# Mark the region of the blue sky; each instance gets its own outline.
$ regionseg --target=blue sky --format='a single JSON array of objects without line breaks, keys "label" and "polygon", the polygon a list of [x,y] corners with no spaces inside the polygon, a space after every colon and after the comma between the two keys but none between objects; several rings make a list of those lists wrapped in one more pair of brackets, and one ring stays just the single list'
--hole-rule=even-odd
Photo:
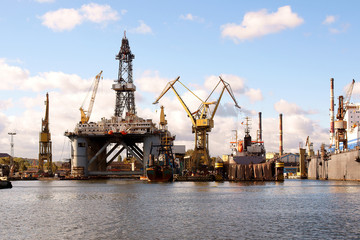
[{"label": "blue sky", "polygon": [[[210,137],[211,155],[229,154],[228,143],[234,129],[244,132],[239,123],[249,114],[253,120],[253,131],[257,131],[257,112],[263,112],[265,145],[268,151],[278,151],[278,114],[284,113],[284,151],[296,152],[300,141],[304,142],[308,134],[317,148],[322,142],[328,143],[329,109],[329,83],[331,77],[335,78],[335,97],[343,93],[344,87],[359,76],[359,48],[360,20],[357,1],[276,1],[68,1],[2,0],[0,11],[0,76],[1,80],[0,93],[0,152],[10,152],[8,132],[14,130],[19,133],[15,138],[15,153],[25,157],[38,157],[38,133],[44,113],[45,92],[50,92],[51,129],[53,138],[55,160],[59,160],[68,154],[68,146],[63,136],[64,130],[72,130],[79,119],[79,108],[96,74],[103,70],[104,81],[100,85],[92,116],[93,122],[113,114],[116,94],[110,89],[113,80],[117,78],[118,63],[115,59],[125,30],[135,57],[133,61],[137,111],[140,116],[158,121],[158,107],[151,104],[168,82],[180,76],[180,80],[202,96],[206,96],[216,83],[216,76],[222,75],[231,85],[242,111],[235,116],[230,97],[224,97]],[[186,144],[189,148],[193,147],[191,124],[173,93],[168,92],[163,102],[168,117],[170,130],[177,135],[178,144]],[[356,83],[353,96],[355,101],[360,92],[360,88]],[[189,108],[198,106],[189,100]],[[182,91],[185,98],[187,93]]]}]

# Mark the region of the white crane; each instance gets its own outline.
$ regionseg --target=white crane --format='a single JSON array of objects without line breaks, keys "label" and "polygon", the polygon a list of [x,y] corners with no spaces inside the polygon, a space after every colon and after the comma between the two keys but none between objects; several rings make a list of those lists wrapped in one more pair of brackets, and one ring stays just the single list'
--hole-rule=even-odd
[{"label": "white crane", "polygon": [[88,122],[90,118],[96,95],[99,83],[101,76],[101,75],[103,71],[102,71],[97,75],[96,76],[94,80],[94,87],[92,93],[92,94],[89,105],[88,110],[84,110],[83,106],[87,97],[85,99],[81,107],[80,106],[81,118],[81,123],[83,124]]}]

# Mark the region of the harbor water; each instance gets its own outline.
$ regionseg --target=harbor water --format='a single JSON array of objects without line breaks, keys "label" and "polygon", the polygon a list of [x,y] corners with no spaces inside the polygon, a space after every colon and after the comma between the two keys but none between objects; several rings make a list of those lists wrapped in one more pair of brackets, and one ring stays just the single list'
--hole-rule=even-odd
[{"label": "harbor water", "polygon": [[0,190],[0,206],[0,239],[360,239],[360,182],[298,180],[287,180],[283,182],[204,182],[200,183],[188,182],[178,182],[157,184],[134,180],[113,180],[75,181],[13,181],[13,188]]}]

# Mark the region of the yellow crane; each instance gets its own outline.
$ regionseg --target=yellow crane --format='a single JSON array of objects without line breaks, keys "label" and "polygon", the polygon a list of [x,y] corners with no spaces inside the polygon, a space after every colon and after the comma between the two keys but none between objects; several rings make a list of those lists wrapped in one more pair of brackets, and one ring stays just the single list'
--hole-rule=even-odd
[{"label": "yellow crane", "polygon": [[[180,77],[178,77],[174,80],[169,82],[164,89],[160,95],[153,104],[157,104],[159,100],[164,96],[169,89],[172,89],[186,112],[192,123],[192,133],[195,133],[195,144],[194,151],[191,157],[190,168],[195,168],[195,170],[199,169],[200,164],[210,165],[209,149],[208,144],[208,134],[214,126],[214,120],[213,120],[224,92],[226,89],[235,103],[236,107],[240,108],[237,103],[235,98],[232,92],[230,85],[221,78],[215,87],[210,94],[208,98],[204,101],[202,100],[188,88],[182,83],[179,80]],[[180,96],[173,85],[178,82],[183,86],[193,95],[198,99],[199,99],[201,103],[199,107],[195,112],[191,113],[188,107]],[[208,102],[208,101],[212,94],[221,83],[223,84],[223,88],[217,101]],[[215,105],[213,111],[210,110],[210,105]]]},{"label": "yellow crane", "polygon": [[81,118],[81,124],[88,123],[88,122],[90,118],[96,95],[100,79],[103,71],[102,71],[98,74],[97,74],[94,80],[94,87],[92,93],[92,94],[89,105],[88,110],[84,110],[83,106],[84,106],[85,101],[87,97],[85,99],[81,107],[80,106]]},{"label": "yellow crane", "polygon": [[49,127],[49,96],[47,92],[46,96],[45,107],[46,105],[45,113],[45,117],[42,121],[41,131],[39,135],[39,164],[38,169],[39,173],[44,173],[44,161],[47,161],[48,165],[48,173],[51,177],[53,173],[52,170],[52,148],[51,135]]}]

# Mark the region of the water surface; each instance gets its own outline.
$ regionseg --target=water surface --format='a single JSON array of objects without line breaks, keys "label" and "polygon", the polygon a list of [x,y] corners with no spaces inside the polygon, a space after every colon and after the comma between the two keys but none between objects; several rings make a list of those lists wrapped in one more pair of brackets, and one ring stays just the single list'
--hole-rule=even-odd
[{"label": "water surface", "polygon": [[14,181],[12,189],[0,190],[1,205],[0,232],[1,239],[360,239],[360,182],[288,180],[282,183],[272,182],[247,182],[235,183],[229,182],[217,183],[213,182],[203,183],[181,182],[156,184],[133,180],[113,180],[95,181]]}]

